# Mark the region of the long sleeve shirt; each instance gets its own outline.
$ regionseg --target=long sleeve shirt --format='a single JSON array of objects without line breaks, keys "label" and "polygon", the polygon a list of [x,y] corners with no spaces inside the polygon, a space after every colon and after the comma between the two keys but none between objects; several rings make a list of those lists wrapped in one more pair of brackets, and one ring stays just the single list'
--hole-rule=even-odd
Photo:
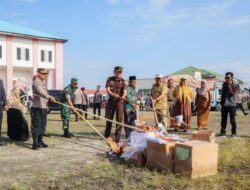
[{"label": "long sleeve shirt", "polygon": [[48,100],[50,96],[49,95],[46,87],[44,82],[38,77],[33,81],[32,85],[33,95],[33,102],[32,107],[38,108],[47,109]]}]

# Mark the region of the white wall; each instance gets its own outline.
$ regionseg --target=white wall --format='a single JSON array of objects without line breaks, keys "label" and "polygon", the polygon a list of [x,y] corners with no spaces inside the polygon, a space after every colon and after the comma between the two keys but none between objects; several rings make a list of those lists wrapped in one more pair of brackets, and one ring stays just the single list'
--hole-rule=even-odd
[{"label": "white wall", "polygon": [[2,58],[0,58],[0,65],[6,65],[6,36],[2,35],[0,35],[0,46],[2,46]]},{"label": "white wall", "polygon": [[[40,41],[39,39],[38,44],[38,67],[40,67],[50,69],[54,69],[55,67],[55,45],[54,41]],[[41,62],[41,50],[50,51],[52,51],[52,62]]]},{"label": "white wall", "polygon": [[[33,65],[33,44],[32,39],[27,39],[14,37],[13,40],[12,56],[13,60],[13,66],[26,67],[32,67]],[[29,50],[29,61],[23,60],[17,60],[17,48],[28,48]]]}]

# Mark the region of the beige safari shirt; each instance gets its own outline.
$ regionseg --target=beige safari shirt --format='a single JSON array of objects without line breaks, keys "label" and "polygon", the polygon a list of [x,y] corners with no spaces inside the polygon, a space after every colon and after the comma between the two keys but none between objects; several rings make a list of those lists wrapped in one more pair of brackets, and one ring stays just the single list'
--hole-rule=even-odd
[{"label": "beige safari shirt", "polygon": [[155,103],[155,109],[166,110],[167,108],[167,87],[165,83],[163,83],[159,86],[158,86],[155,84],[153,84],[151,91],[151,96],[155,99],[162,95],[163,94],[164,94],[163,98],[162,98]]}]

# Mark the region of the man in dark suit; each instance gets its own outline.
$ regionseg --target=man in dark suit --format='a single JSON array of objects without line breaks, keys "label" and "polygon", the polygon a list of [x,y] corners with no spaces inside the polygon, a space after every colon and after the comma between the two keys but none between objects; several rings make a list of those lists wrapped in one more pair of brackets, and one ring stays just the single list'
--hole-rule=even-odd
[{"label": "man in dark suit", "polygon": [[[3,110],[7,111],[8,109],[6,95],[2,79],[0,79],[0,138],[1,136],[2,126]],[[0,140],[0,145],[4,145],[3,144]]]}]

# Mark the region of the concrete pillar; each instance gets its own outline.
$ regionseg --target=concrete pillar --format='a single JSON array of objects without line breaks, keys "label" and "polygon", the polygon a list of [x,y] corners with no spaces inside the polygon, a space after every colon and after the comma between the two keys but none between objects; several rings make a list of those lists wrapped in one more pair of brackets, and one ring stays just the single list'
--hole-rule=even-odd
[{"label": "concrete pillar", "polygon": [[58,90],[64,89],[63,88],[63,42],[59,41],[56,41],[55,44],[55,69],[53,78],[54,82],[54,88]]},{"label": "concrete pillar", "polygon": [[6,92],[8,96],[13,87],[13,56],[12,56],[14,52],[13,51],[12,45],[13,43],[13,37],[11,36],[6,36]]}]

